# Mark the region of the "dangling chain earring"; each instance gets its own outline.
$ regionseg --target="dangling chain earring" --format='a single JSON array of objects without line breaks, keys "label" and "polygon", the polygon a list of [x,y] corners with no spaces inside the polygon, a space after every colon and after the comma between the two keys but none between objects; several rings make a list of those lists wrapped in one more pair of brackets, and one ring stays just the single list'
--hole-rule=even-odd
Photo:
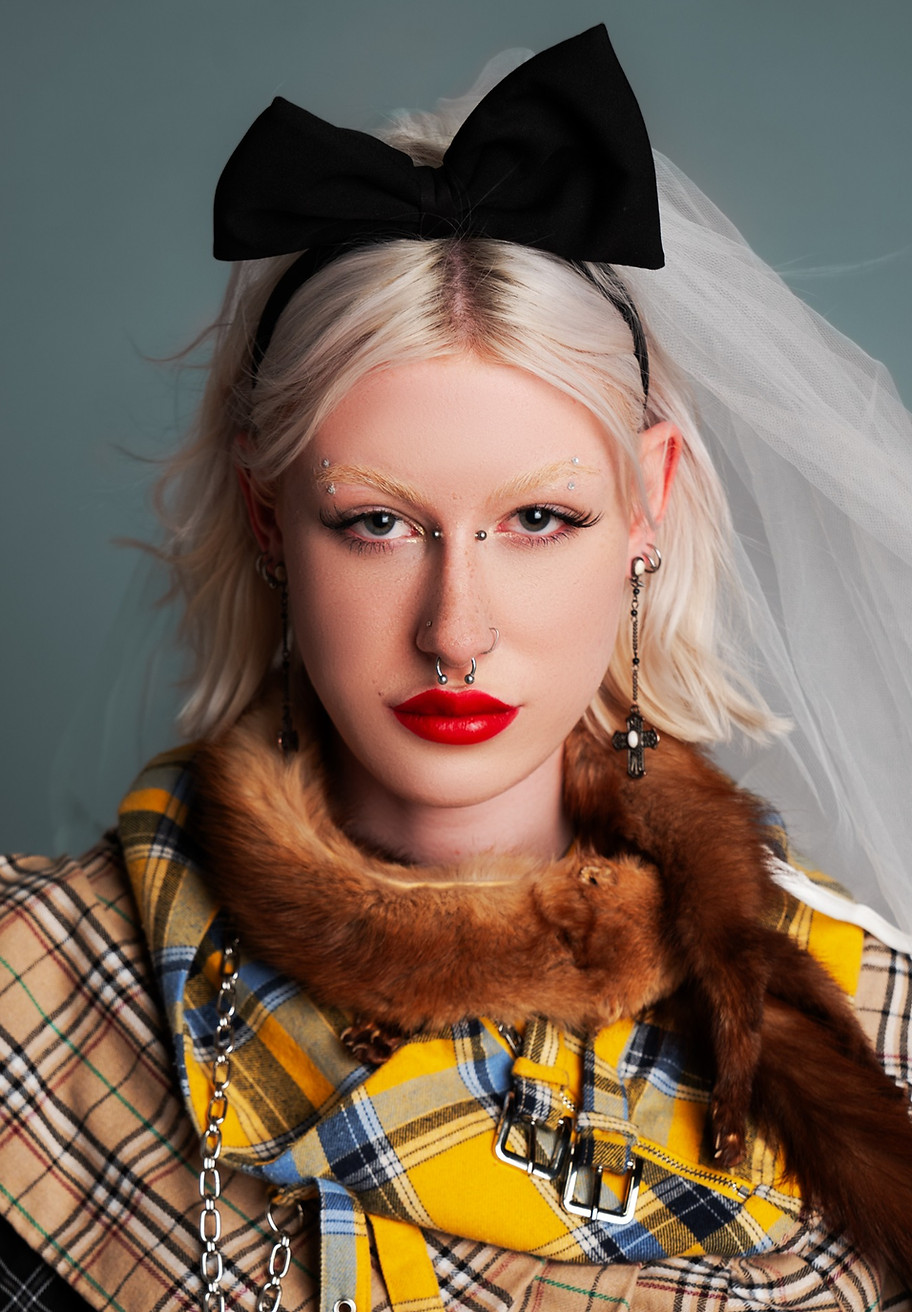
[{"label": "dangling chain earring", "polygon": [[638,674],[640,661],[638,653],[639,633],[639,601],[643,576],[656,573],[662,562],[661,554],[653,544],[649,544],[644,558],[639,556],[632,561],[630,578],[631,590],[632,700],[624,731],[616,731],[613,735],[612,742],[614,750],[627,750],[627,773],[630,778],[642,778],[646,773],[644,753],[646,748],[656,748],[660,740],[658,732],[654,729],[645,726],[638,705]]},{"label": "dangling chain earring", "polygon": [[277,741],[280,750],[286,755],[297,751],[299,744],[298,734],[293,725],[291,710],[291,688],[287,572],[283,562],[273,566],[265,553],[260,553],[256,562],[257,572],[271,589],[281,588],[282,666],[282,719]]}]

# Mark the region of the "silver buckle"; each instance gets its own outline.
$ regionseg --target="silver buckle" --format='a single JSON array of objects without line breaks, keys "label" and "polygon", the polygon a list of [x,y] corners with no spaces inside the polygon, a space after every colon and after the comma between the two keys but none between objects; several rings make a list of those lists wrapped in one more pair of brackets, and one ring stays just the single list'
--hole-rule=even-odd
[{"label": "silver buckle", "polygon": [[[572,1130],[572,1121],[568,1118],[562,1118],[555,1130],[548,1129],[543,1123],[527,1117],[521,1117],[513,1112],[514,1094],[511,1090],[506,1097],[494,1146],[495,1155],[502,1161],[523,1170],[527,1175],[552,1182],[560,1176],[568,1154]],[[507,1148],[506,1143],[509,1132],[517,1122],[528,1127],[528,1154],[524,1155]],[[545,1154],[540,1161],[538,1151],[541,1142]]]},{"label": "silver buckle", "polygon": [[[581,1167],[576,1165],[574,1154],[571,1158],[562,1197],[562,1206],[569,1213],[609,1225],[625,1225],[633,1219],[643,1171],[643,1159],[629,1155],[626,1162],[628,1175],[626,1191],[619,1207],[615,1209],[608,1209],[598,1206],[602,1184],[602,1169],[597,1167]],[[588,1171],[594,1178],[589,1202],[585,1204],[575,1199],[577,1180],[582,1171]]]}]

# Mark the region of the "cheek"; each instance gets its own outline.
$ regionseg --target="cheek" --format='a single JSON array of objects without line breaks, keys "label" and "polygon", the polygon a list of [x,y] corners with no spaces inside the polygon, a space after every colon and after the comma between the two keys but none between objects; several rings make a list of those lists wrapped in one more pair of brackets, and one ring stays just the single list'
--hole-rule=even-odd
[{"label": "cheek", "polygon": [[289,604],[297,650],[318,693],[346,682],[350,688],[378,687],[395,659],[393,648],[400,645],[413,608],[414,583],[409,577],[387,578],[358,556],[326,549],[320,544],[303,543],[285,554],[289,575]]}]

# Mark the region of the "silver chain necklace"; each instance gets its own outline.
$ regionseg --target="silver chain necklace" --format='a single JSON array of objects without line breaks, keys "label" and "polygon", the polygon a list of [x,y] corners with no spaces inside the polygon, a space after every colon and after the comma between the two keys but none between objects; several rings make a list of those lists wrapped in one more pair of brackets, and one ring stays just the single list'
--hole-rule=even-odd
[{"label": "silver chain necklace", "polygon": [[[221,1218],[218,1203],[221,1193],[221,1180],[218,1165],[222,1144],[222,1126],[228,1111],[228,1090],[230,1085],[231,1057],[234,1051],[234,1021],[237,1006],[238,942],[236,938],[224,946],[219,965],[219,988],[216,1000],[217,1022],[211,1073],[212,1091],[207,1110],[207,1127],[201,1135],[199,1145],[203,1163],[199,1178],[199,1191],[202,1204],[199,1220],[199,1233],[203,1246],[200,1261],[200,1272],[204,1287],[201,1296],[201,1312],[226,1312],[225,1296],[222,1286],[224,1263],[220,1248]],[[267,1264],[267,1278],[257,1293],[256,1312],[280,1312],[283,1282],[291,1261],[291,1239],[302,1230],[303,1212],[300,1203],[295,1203],[287,1223],[280,1223],[275,1214],[274,1199],[270,1199],[265,1213],[268,1226],[275,1237]],[[339,1300],[348,1307],[337,1306],[339,1312],[357,1312],[352,1300]]]}]

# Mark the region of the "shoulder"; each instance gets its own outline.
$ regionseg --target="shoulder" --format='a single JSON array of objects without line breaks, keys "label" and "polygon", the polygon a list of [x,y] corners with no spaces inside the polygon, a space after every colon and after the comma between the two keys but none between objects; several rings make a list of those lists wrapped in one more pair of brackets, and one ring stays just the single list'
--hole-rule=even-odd
[{"label": "shoulder", "polygon": [[791,933],[818,958],[853,1001],[858,1020],[888,1075],[912,1094],[912,937],[869,906],[854,901],[843,888],[820,872],[790,863],[783,853],[774,853],[770,861],[771,874],[780,891],[779,927]]},{"label": "shoulder", "polygon": [[888,945],[872,934],[866,932],[859,981],[854,1000],[858,1018],[888,1075],[912,1094],[912,957],[906,952]]},{"label": "shoulder", "polygon": [[120,846],[113,832],[79,858],[64,856],[53,858],[17,854],[0,856],[0,935],[10,938],[14,927],[37,920],[44,926],[43,935],[49,935],[56,942],[78,932],[87,915],[97,915],[122,928],[136,928],[136,915],[125,874]]},{"label": "shoulder", "polygon": [[107,1007],[122,1017],[127,998],[133,998],[130,1009],[147,1039],[149,1027],[157,1023],[157,1005],[153,1002],[144,940],[118,843],[110,835],[79,859],[12,856],[0,858],[0,985],[4,1002],[0,1022],[23,1032],[16,1035],[19,1042],[64,1008],[68,1014],[79,1004],[101,1020]]},{"label": "shoulder", "polygon": [[[61,1276],[94,1303],[91,1291],[127,1279],[136,1261],[117,1237],[124,1219],[135,1211],[138,1182],[154,1180],[156,1187],[144,1186],[151,1209],[146,1228],[160,1224],[159,1242],[175,1227],[175,1215],[163,1215],[159,1202],[168,1179],[180,1178],[182,1197],[189,1193],[194,1159],[192,1132],[175,1090],[168,1037],[148,965],[146,947],[117,843],[108,838],[79,859],[0,858],[0,1181],[0,1211],[19,1236]],[[106,1217],[116,1229],[101,1243],[88,1242],[107,1226]]]}]

